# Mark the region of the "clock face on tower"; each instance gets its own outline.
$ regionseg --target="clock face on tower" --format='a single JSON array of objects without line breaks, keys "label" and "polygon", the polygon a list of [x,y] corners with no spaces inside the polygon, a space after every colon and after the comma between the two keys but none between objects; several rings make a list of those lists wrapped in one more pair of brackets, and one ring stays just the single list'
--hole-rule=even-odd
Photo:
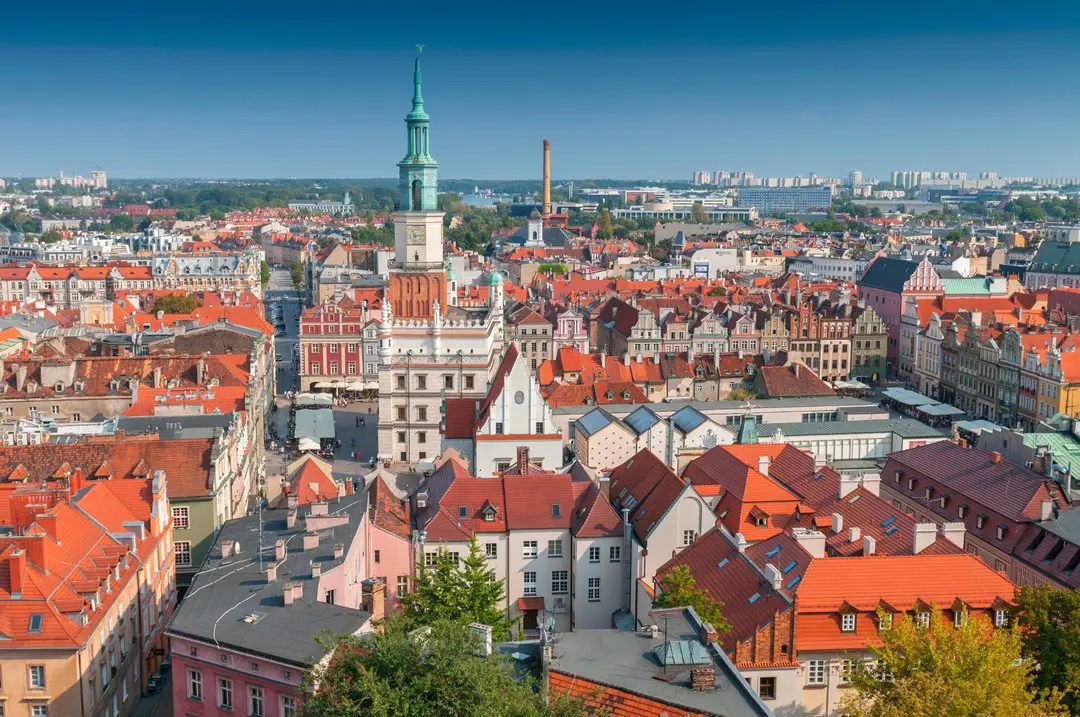
[{"label": "clock face on tower", "polygon": [[423,228],[416,228],[411,228],[408,233],[408,243],[411,245],[424,244],[424,233]]}]

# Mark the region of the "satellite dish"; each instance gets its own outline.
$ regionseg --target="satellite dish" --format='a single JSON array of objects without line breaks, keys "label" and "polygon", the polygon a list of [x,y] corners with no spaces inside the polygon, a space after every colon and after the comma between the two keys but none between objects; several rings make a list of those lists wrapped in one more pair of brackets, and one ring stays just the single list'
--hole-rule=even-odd
[{"label": "satellite dish", "polygon": [[545,618],[545,627],[546,631],[550,632],[554,632],[555,621],[553,616],[550,615]]}]

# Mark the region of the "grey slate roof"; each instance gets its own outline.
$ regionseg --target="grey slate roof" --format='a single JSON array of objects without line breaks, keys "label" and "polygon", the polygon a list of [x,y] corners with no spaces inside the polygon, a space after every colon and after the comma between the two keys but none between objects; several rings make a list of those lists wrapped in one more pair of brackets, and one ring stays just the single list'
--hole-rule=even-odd
[{"label": "grey slate roof", "polygon": [[670,423],[683,434],[687,434],[699,426],[707,420],[707,417],[691,405],[686,405],[670,417]]},{"label": "grey slate roof", "polygon": [[[352,541],[362,539],[357,533],[367,508],[367,491],[360,492],[329,502],[329,513],[348,516],[349,524],[320,531],[319,547],[306,551],[301,550],[306,516],[312,507],[301,505],[297,523],[292,530],[287,529],[285,510],[263,512],[261,564],[263,568],[274,561],[275,540],[286,540],[287,554],[278,568],[276,581],[268,584],[260,567],[259,515],[254,515],[226,522],[222,527],[213,547],[174,616],[168,629],[171,634],[219,644],[228,648],[304,667],[314,664],[326,653],[314,637],[324,630],[337,634],[354,634],[370,619],[370,613],[320,601],[318,581],[310,577],[312,560],[321,564],[324,572],[342,563],[343,559],[333,559],[333,544],[344,543],[346,557]],[[283,600],[283,587],[289,580],[303,583],[303,599],[285,607]],[[220,546],[226,541],[240,542],[240,553],[223,559]],[[244,622],[248,615],[256,616],[253,623]]]},{"label": "grey slate roof", "polygon": [[594,408],[590,412],[578,419],[576,423],[578,431],[582,432],[586,436],[590,436],[609,425],[613,421],[613,417],[604,410],[600,408]]},{"label": "grey slate roof", "polygon": [[1038,249],[1028,268],[1030,272],[1044,272],[1075,275],[1080,273],[1080,243],[1069,243],[1044,241]]},{"label": "grey slate roof", "polygon": [[[762,717],[773,714],[754,692],[715,643],[705,645],[699,621],[689,608],[677,608],[653,613],[651,619],[661,630],[661,639],[655,639],[648,633],[607,629],[591,629],[560,633],[555,636],[551,670],[673,705],[672,714],[687,710],[703,714],[730,717]],[[655,679],[662,668],[654,650],[669,641],[683,643],[696,642],[695,657],[707,658],[715,670],[715,690],[698,692],[689,687],[690,664],[669,668],[670,681]]]},{"label": "grey slate roof", "polygon": [[771,435],[779,428],[787,438],[806,436],[816,436],[838,434],[850,435],[859,434],[884,433],[888,432],[895,433],[906,439],[931,438],[943,438],[945,434],[915,419],[902,418],[904,419],[888,419],[802,423],[771,423],[762,432],[766,435]]},{"label": "grey slate roof", "polygon": [[651,409],[646,406],[641,406],[635,410],[622,421],[638,436],[644,433],[661,420]]},{"label": "grey slate roof", "polygon": [[196,415],[150,416],[123,416],[118,419],[118,429],[130,435],[153,433],[158,433],[163,440],[195,438],[212,438],[228,428],[234,420],[233,414],[202,414]]},{"label": "grey slate roof", "polygon": [[887,257],[880,257],[870,265],[858,283],[862,286],[898,294],[902,291],[903,285],[914,272],[918,265],[916,262]]}]

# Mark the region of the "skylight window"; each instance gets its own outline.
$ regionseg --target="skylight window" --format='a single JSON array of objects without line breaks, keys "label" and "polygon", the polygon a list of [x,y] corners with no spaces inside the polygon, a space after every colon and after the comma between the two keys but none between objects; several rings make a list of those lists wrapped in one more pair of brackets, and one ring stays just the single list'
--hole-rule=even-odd
[{"label": "skylight window", "polygon": [[788,582],[786,586],[789,590],[798,584],[801,580],[801,576],[795,576],[792,580]]},{"label": "skylight window", "polygon": [[899,526],[893,526],[889,528],[885,531],[886,536],[887,535],[892,535],[896,534],[900,530]]},{"label": "skylight window", "polygon": [[467,506],[460,506],[458,513],[460,519],[464,519],[468,517],[468,510]]},{"label": "skylight window", "polygon": [[891,516],[883,521],[882,520],[881,527],[883,528],[887,528],[895,522],[896,518],[895,516]]},{"label": "skylight window", "polygon": [[849,504],[853,504],[858,501],[861,497],[860,493],[855,495],[851,497],[848,501]]},{"label": "skylight window", "polygon": [[767,558],[771,558],[775,556],[780,550],[781,546],[778,545],[767,552]]},{"label": "skylight window", "polygon": [[[724,558],[724,559],[720,561],[717,565],[717,569],[723,568],[725,566],[730,562],[728,558]],[[1080,555],[1080,553],[1077,554]]]},{"label": "skylight window", "polygon": [[783,573],[786,574],[796,567],[797,561],[793,560],[783,568]]},{"label": "skylight window", "polygon": [[552,517],[558,518],[561,514],[561,508],[560,504],[556,503],[557,504],[552,504],[551,513],[552,511]]},{"label": "skylight window", "polygon": [[29,621],[28,632],[33,633],[39,633],[42,627],[43,615],[35,613],[29,616]]},{"label": "skylight window", "polygon": [[752,604],[756,603],[761,597],[761,593],[756,593],[751,596],[748,600],[749,603]]}]

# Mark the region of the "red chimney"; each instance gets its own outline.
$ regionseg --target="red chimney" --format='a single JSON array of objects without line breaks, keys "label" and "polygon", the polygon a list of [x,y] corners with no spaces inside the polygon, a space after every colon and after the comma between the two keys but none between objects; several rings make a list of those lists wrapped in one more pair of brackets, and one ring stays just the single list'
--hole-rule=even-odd
[{"label": "red chimney", "polygon": [[1001,461],[1001,455],[999,452],[995,451],[991,453],[991,462],[994,464],[999,464]]},{"label": "red chimney", "polygon": [[19,594],[23,591],[24,576],[25,572],[27,555],[25,550],[15,550],[11,555],[9,559],[10,587],[11,594]]},{"label": "red chimney", "polygon": [[36,517],[35,522],[47,533],[51,536],[56,537],[57,535],[57,515],[50,513],[43,513]]},{"label": "red chimney", "polygon": [[519,446],[517,449],[517,467],[519,475],[527,475],[527,468],[529,464],[529,447],[525,446]]},{"label": "red chimney", "polygon": [[51,556],[54,549],[54,544],[52,538],[42,533],[34,533],[25,535],[29,560],[45,573],[49,573],[49,568],[51,561]]},{"label": "red chimney", "polygon": [[73,495],[79,492],[83,486],[83,477],[81,468],[75,468],[75,469],[69,480],[70,493]]}]

